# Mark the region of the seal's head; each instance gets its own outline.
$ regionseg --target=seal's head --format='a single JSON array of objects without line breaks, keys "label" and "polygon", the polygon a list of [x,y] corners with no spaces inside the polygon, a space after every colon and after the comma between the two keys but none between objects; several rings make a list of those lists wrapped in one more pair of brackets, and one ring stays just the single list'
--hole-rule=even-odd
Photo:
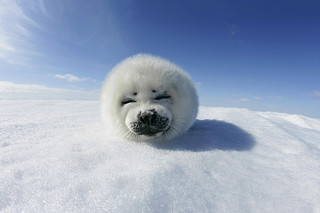
[{"label": "seal's head", "polygon": [[108,75],[103,86],[101,98],[101,108],[103,119],[107,124],[110,131],[130,140],[141,141],[145,141],[168,140],[182,134],[190,128],[196,118],[198,107],[198,100],[195,88],[189,76],[181,68],[165,59],[149,55],[139,54],[125,60],[112,69]]}]

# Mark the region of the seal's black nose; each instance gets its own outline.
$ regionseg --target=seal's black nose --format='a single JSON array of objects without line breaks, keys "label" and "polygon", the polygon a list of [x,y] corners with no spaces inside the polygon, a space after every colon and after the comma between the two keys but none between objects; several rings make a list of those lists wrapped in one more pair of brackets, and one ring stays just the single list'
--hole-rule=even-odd
[{"label": "seal's black nose", "polygon": [[139,135],[142,135],[153,136],[157,134],[166,130],[169,124],[169,119],[166,117],[160,115],[155,109],[151,109],[146,111],[142,113],[140,112],[137,117],[137,121],[132,123],[132,130]]},{"label": "seal's black nose", "polygon": [[145,112],[140,115],[139,120],[142,124],[149,126],[155,126],[156,124],[157,119],[158,117],[158,113],[154,110],[150,110]]}]

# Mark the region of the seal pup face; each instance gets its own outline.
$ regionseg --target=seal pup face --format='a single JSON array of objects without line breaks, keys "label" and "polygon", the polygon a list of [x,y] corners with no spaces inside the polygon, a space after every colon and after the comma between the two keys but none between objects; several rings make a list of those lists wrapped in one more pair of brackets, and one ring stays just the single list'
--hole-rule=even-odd
[{"label": "seal pup face", "polygon": [[166,60],[158,57],[143,54],[139,54],[125,60],[112,69],[108,75],[103,85],[101,96],[101,108],[102,116],[111,134],[115,134],[127,139],[137,141],[159,141],[169,140],[182,134],[190,128],[196,118],[198,107],[198,98],[194,87],[190,78],[181,68]]},{"label": "seal pup face", "polygon": [[139,135],[141,139],[149,140],[147,139],[154,137],[158,137],[166,131],[170,127],[172,120],[172,114],[170,110],[172,102],[171,95],[166,91],[159,91],[150,88],[149,90],[144,89],[138,92],[134,92],[132,95],[126,96],[121,100],[121,106],[125,112],[125,124],[130,133],[127,134]]},{"label": "seal pup face", "polygon": [[[124,122],[124,133],[126,138],[130,138],[141,141],[146,141],[155,140],[159,138],[163,138],[167,133],[171,131],[173,118],[172,111],[174,102],[177,95],[172,83],[156,69],[153,67],[149,67],[146,69],[139,67],[140,68],[130,73],[133,75],[127,75],[121,78],[122,84],[127,86],[122,88],[123,92],[118,100],[120,105],[119,112]],[[132,66],[131,69],[135,69]],[[166,83],[163,82],[165,79]]]}]

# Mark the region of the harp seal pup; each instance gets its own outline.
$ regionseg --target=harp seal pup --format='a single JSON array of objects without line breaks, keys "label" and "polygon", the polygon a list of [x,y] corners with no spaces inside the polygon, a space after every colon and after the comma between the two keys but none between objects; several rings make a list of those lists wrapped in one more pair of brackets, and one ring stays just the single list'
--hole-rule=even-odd
[{"label": "harp seal pup", "polygon": [[196,118],[198,110],[198,97],[193,83],[189,75],[178,66],[165,59],[159,57],[146,54],[138,54],[124,60],[113,68],[106,78],[102,86],[101,101],[101,111],[103,119],[107,126],[110,133],[114,134],[126,139],[134,141],[165,141],[170,140],[186,132],[192,125]]}]

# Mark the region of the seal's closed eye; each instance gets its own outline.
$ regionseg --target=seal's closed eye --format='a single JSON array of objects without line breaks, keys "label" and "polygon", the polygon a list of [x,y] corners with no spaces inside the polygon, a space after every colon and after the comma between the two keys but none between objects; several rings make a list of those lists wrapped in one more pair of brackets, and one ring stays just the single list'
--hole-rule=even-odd
[{"label": "seal's closed eye", "polygon": [[130,103],[137,102],[133,99],[129,98],[126,98],[122,100],[121,103],[122,106]]},{"label": "seal's closed eye", "polygon": [[156,97],[155,96],[155,100],[167,99],[171,98],[171,96],[166,94],[161,94],[163,95],[160,95]]}]

